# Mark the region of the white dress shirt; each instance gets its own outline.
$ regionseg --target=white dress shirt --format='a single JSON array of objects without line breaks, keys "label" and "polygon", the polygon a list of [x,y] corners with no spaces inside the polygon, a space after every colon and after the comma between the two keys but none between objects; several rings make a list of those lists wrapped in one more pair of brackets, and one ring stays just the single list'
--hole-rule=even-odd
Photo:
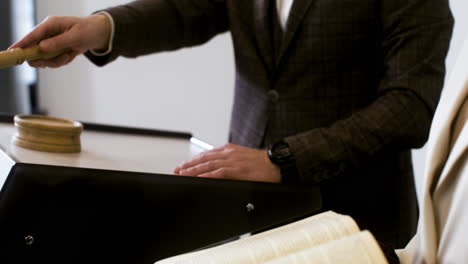
[{"label": "white dress shirt", "polygon": [[287,20],[289,16],[290,11],[293,3],[293,0],[276,0],[276,4],[279,18],[280,24],[283,30],[287,29],[286,28]]}]

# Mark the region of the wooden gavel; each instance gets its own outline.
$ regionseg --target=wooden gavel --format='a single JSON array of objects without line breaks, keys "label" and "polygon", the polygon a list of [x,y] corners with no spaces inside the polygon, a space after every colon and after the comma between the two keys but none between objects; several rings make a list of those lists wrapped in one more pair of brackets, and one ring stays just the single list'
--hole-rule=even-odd
[{"label": "wooden gavel", "polygon": [[69,50],[61,50],[57,52],[51,53],[46,53],[40,50],[39,46],[33,46],[35,47],[28,48],[22,49],[24,48],[17,48],[5,51],[0,51],[0,68],[6,68],[12,66],[19,65],[26,61],[32,61],[42,59],[50,59],[58,56],[67,52]]}]

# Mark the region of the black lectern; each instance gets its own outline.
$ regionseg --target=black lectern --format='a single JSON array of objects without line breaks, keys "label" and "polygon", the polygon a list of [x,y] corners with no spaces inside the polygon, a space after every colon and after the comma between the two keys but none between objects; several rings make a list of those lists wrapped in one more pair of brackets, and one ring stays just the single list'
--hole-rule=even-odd
[{"label": "black lectern", "polygon": [[[320,194],[317,187],[289,186],[274,184],[206,179],[169,175],[164,166],[174,166],[167,160],[163,160],[161,172],[146,163],[157,164],[159,158],[170,156],[176,164],[202,150],[190,143],[190,134],[164,132],[87,124],[83,136],[83,151],[79,154],[57,154],[36,152],[13,146],[10,142],[14,129],[11,117],[0,117],[0,225],[0,263],[152,263],[159,259],[205,247],[246,233],[260,231],[310,215],[318,211],[321,205]],[[104,151],[106,145],[111,145],[114,149]],[[126,144],[142,149],[133,149]]]}]

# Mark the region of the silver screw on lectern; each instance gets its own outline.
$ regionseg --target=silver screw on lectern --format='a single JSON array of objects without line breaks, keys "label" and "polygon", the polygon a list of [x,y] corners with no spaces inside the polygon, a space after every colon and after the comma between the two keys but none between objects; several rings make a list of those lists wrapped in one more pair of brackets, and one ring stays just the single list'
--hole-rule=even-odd
[{"label": "silver screw on lectern", "polygon": [[26,245],[30,246],[31,245],[34,243],[34,237],[30,235],[29,235],[25,237],[25,241]]},{"label": "silver screw on lectern", "polygon": [[246,206],[246,210],[248,213],[253,211],[255,208],[254,204],[250,203],[249,202]]}]

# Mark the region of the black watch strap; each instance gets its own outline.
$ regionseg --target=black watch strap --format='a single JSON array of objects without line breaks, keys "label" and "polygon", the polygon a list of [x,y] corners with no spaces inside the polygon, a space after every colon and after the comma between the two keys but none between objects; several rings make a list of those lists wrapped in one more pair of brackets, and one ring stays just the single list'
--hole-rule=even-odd
[{"label": "black watch strap", "polygon": [[290,151],[288,143],[282,140],[274,144],[270,147],[268,151],[268,155],[271,161],[278,166],[279,166],[282,178],[282,183],[290,184],[299,182],[299,178],[295,159],[293,153]]}]

